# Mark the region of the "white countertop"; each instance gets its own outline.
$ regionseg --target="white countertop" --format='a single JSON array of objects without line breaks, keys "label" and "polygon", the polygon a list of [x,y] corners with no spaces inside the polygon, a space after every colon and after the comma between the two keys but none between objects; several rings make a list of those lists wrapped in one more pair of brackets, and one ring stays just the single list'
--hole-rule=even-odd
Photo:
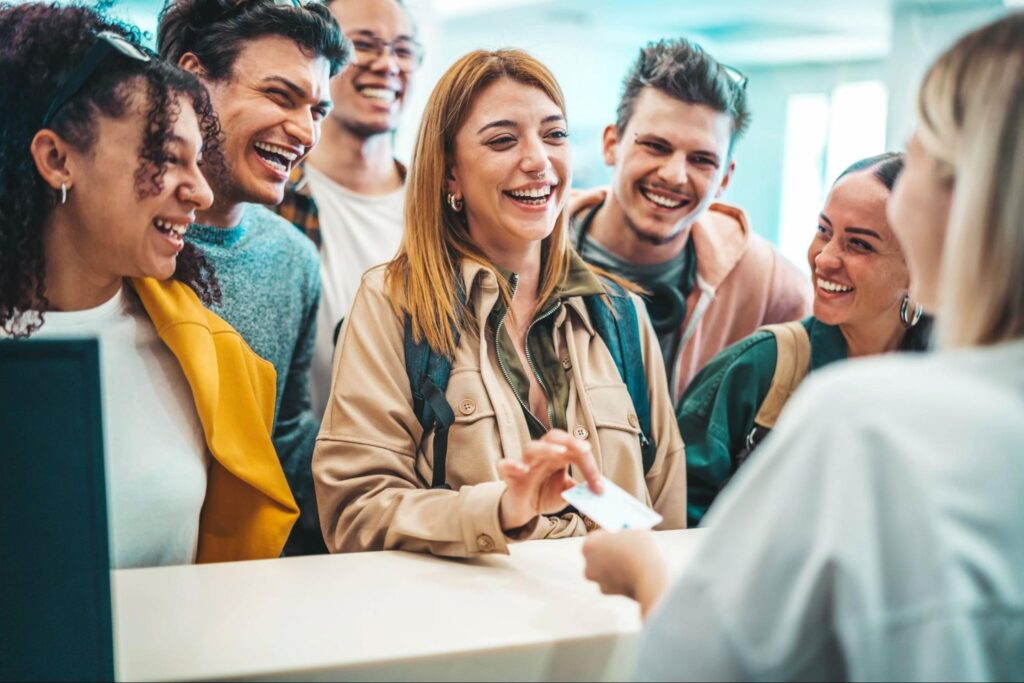
[{"label": "white countertop", "polygon": [[[159,680],[244,678],[359,679],[611,680],[629,675],[640,621],[637,605],[626,598],[603,596],[595,584],[583,579],[582,538],[525,542],[511,546],[511,555],[455,560],[402,552],[384,552],[119,571],[112,572],[116,669],[119,680]],[[657,540],[677,570],[691,558],[703,531],[658,532]]]}]

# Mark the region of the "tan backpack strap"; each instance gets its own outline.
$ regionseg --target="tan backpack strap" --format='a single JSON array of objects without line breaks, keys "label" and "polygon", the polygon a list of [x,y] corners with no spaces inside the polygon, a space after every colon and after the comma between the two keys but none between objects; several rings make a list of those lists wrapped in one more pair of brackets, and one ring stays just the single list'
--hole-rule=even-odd
[{"label": "tan backpack strap", "polygon": [[763,326],[761,330],[769,331],[775,336],[777,343],[777,358],[775,372],[768,392],[754,420],[755,424],[767,429],[773,428],[785,404],[796,390],[809,371],[811,350],[809,337],[806,329],[799,320],[787,323]]}]

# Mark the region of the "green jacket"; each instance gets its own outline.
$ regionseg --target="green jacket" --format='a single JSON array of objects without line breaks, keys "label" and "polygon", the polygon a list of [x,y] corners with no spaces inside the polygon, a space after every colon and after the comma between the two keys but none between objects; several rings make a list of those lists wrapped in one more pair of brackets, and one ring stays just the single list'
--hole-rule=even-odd
[{"label": "green jacket", "polygon": [[[776,368],[777,346],[775,337],[771,332],[759,331],[720,352],[691,382],[677,410],[677,418],[685,447],[688,488],[688,527],[697,526],[718,494],[737,470],[736,456],[745,449],[747,437],[754,427],[754,419],[769,390]],[[824,324],[809,316],[801,322],[808,331],[811,349],[810,373],[832,362],[847,359],[847,345],[839,327]]]},{"label": "green jacket", "polygon": [[[569,269],[560,285],[540,308],[528,329],[526,345],[529,358],[536,376],[547,397],[549,410],[548,421],[552,428],[567,430],[566,415],[570,391],[565,369],[555,348],[554,337],[554,319],[564,300],[571,297],[601,294],[605,291],[598,278],[574,251],[570,258]],[[529,392],[530,380],[526,369],[521,362],[510,335],[505,327],[506,309],[500,299],[488,319],[490,331],[497,336],[496,352],[500,368],[516,394],[524,413],[532,439],[540,438],[547,430],[543,421],[529,411]],[[519,277],[515,274],[498,268],[499,273],[510,285],[514,294]]]}]

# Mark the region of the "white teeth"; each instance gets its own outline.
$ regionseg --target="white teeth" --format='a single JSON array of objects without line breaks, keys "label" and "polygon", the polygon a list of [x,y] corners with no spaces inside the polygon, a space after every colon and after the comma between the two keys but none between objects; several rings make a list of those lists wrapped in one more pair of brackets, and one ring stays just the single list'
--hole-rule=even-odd
[{"label": "white teeth", "polygon": [[646,190],[641,190],[642,194],[648,199],[658,205],[667,208],[673,209],[681,207],[684,202],[669,199]]},{"label": "white teeth", "polygon": [[294,162],[298,157],[298,155],[289,149],[261,141],[258,141],[253,144],[257,148],[283,157],[290,162]]},{"label": "white teeth", "polygon": [[368,87],[362,89],[360,92],[361,95],[368,98],[380,100],[389,103],[394,102],[398,95],[393,91],[389,89]]},{"label": "white teeth", "polygon": [[515,190],[509,191],[509,194],[516,197],[533,199],[546,197],[550,195],[551,191],[551,186],[543,186],[545,187],[520,190]]},{"label": "white teeth", "polygon": [[826,291],[832,292],[843,293],[852,291],[853,287],[846,286],[819,278],[817,278],[816,282],[818,286]]},{"label": "white teeth", "polygon": [[189,227],[189,223],[181,224],[176,224],[170,223],[162,219],[157,218],[153,221],[157,227],[167,232],[172,232],[180,237],[184,237],[187,232]]}]

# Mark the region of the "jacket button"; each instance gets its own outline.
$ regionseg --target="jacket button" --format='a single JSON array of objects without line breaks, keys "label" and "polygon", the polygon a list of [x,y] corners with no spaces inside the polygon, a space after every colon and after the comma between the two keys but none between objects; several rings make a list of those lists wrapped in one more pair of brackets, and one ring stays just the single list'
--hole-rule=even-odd
[{"label": "jacket button", "polygon": [[627,420],[630,426],[637,428],[638,426],[638,418],[635,413],[628,413]]},{"label": "jacket button", "polygon": [[479,550],[483,552],[492,552],[495,548],[495,542],[488,534],[480,534],[477,539],[477,545]]},{"label": "jacket button", "polygon": [[573,434],[577,439],[584,440],[588,439],[589,433],[587,429],[581,425],[577,425],[573,431]]},{"label": "jacket button", "polygon": [[571,362],[568,356],[561,358],[561,364],[564,370],[569,370],[571,367]]},{"label": "jacket button", "polygon": [[474,401],[470,399],[465,399],[459,404],[459,409],[462,414],[467,416],[472,414],[475,410],[476,407]]}]

